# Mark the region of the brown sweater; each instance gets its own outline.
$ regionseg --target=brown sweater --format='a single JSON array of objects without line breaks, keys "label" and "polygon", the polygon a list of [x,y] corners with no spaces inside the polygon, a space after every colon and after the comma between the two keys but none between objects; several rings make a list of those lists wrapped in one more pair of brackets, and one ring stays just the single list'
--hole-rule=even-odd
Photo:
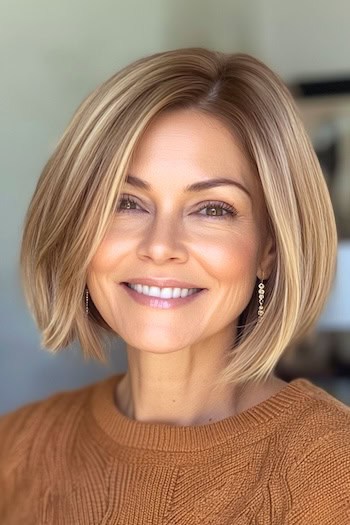
[{"label": "brown sweater", "polygon": [[294,380],[268,399],[242,413],[210,424],[191,426],[138,422],[123,415],[115,405],[113,395],[116,381],[121,378],[121,374],[82,388],[61,392],[3,415],[0,419],[0,525],[7,525],[159,525],[249,525],[272,525],[294,524],[317,525],[350,525],[350,408],[304,378]]}]

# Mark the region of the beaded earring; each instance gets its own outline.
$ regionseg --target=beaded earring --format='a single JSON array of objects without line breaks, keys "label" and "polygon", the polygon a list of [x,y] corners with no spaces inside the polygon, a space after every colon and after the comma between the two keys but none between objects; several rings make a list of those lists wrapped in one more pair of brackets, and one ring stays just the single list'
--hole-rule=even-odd
[{"label": "beaded earring", "polygon": [[89,312],[88,303],[89,293],[87,288],[86,287],[85,300],[85,315],[88,316]]},{"label": "beaded earring", "polygon": [[265,286],[263,282],[263,278],[262,277],[261,281],[258,286],[258,304],[259,302],[258,311],[258,322],[259,322],[264,314],[264,300],[265,290]]}]

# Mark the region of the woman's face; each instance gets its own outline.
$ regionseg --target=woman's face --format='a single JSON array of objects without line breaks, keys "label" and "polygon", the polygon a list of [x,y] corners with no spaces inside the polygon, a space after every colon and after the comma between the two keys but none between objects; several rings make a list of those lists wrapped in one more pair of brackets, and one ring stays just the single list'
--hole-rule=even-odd
[{"label": "woman's face", "polygon": [[[227,128],[217,118],[192,110],[179,110],[160,115],[146,131],[135,153],[129,174],[148,184],[151,189],[147,191],[129,183],[125,184],[114,218],[88,269],[87,285],[93,302],[108,325],[132,347],[156,353],[164,353],[198,345],[209,339],[212,344],[231,344],[238,317],[249,302],[253,293],[257,295],[255,284],[257,276],[268,278],[274,259],[272,240],[267,235],[267,224],[263,196],[257,175],[253,173],[243,153]],[[206,292],[180,307],[167,309],[155,308],[136,302],[121,283],[139,277],[161,277],[194,283],[199,288],[207,288]],[[200,191],[185,192],[186,185],[226,177],[232,184],[217,185]],[[135,202],[128,208],[128,198]]]}]

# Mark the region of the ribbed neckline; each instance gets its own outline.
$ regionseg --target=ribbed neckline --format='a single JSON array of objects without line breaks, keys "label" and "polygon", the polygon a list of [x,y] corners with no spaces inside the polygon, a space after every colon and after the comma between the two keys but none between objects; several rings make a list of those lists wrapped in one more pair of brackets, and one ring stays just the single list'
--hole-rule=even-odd
[{"label": "ribbed neckline", "polygon": [[[90,409],[97,424],[115,445],[138,448],[145,450],[160,450],[170,452],[198,451],[207,449],[250,430],[261,430],[269,421],[274,422],[279,417],[290,411],[295,403],[309,397],[308,390],[312,384],[304,378],[298,378],[291,381],[281,390],[262,402],[236,415],[209,424],[190,426],[179,426],[163,423],[156,423],[140,422],[124,415],[117,406],[114,399],[115,387],[126,373],[122,373],[108,378],[94,385],[90,401]],[[249,434],[254,437],[255,431]]]}]

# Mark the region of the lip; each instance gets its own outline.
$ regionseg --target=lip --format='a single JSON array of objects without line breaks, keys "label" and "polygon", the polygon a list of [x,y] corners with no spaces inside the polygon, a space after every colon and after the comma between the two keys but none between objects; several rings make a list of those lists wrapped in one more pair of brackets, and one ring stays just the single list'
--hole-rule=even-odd
[{"label": "lip", "polygon": [[186,281],[180,281],[175,279],[155,278],[145,278],[142,277],[138,278],[132,278],[119,284],[127,283],[132,284],[142,284],[151,286],[162,287],[168,287],[189,288],[194,288],[205,289],[207,288],[202,288],[196,284],[191,283]]},{"label": "lip", "polygon": [[157,309],[166,310],[177,308],[190,304],[198,298],[206,294],[208,290],[204,289],[200,291],[184,298],[168,299],[161,298],[148,296],[137,292],[131,288],[128,287],[125,283],[121,283],[122,287],[126,292],[133,300],[141,305]]}]

